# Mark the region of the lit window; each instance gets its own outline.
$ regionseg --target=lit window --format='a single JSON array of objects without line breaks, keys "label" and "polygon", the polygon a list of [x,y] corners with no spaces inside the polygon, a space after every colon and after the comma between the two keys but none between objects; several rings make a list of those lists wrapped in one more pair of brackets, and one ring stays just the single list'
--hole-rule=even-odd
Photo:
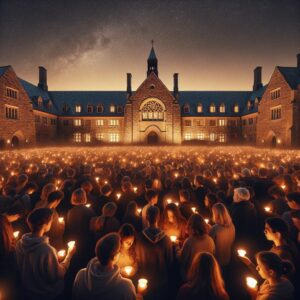
[{"label": "lit window", "polygon": [[81,141],[81,133],[75,133],[73,134],[74,142],[80,143]]},{"label": "lit window", "polygon": [[205,120],[203,119],[198,119],[196,122],[197,126],[204,126],[205,124]]},{"label": "lit window", "polygon": [[76,113],[80,113],[81,111],[81,106],[80,105],[76,105],[75,107],[75,111]]},{"label": "lit window", "polygon": [[109,126],[119,126],[119,120],[117,119],[110,119],[109,122]]},{"label": "lit window", "polygon": [[192,127],[192,121],[190,120],[185,120],[184,122],[184,126],[190,127],[191,125]]},{"label": "lit window", "polygon": [[200,140],[204,140],[205,138],[205,136],[203,132],[201,132],[197,134],[197,139]]},{"label": "lit window", "polygon": [[92,113],[93,111],[93,106],[92,105],[88,105],[87,107],[87,111],[88,113]]},{"label": "lit window", "polygon": [[104,134],[102,133],[96,133],[96,140],[101,141],[103,141],[104,138]]},{"label": "lit window", "polygon": [[82,122],[81,119],[75,119],[74,122],[74,126],[82,126]]},{"label": "lit window", "polygon": [[236,104],[234,106],[234,113],[238,113],[239,111],[239,106],[240,105]]},{"label": "lit window", "polygon": [[250,99],[249,101],[248,99],[247,105],[247,109],[250,110],[252,106],[251,103]]},{"label": "lit window", "polygon": [[102,105],[98,105],[97,108],[97,112],[99,113],[103,113],[103,106]]},{"label": "lit window", "polygon": [[216,108],[215,104],[211,104],[209,109],[210,113],[215,113],[216,112]]},{"label": "lit window", "polygon": [[215,141],[216,137],[216,134],[214,133],[210,133],[209,137],[210,141]]},{"label": "lit window", "polygon": [[190,108],[188,104],[186,104],[185,106],[184,104],[183,111],[185,113],[189,113],[190,112]]},{"label": "lit window", "polygon": [[150,101],[149,101],[141,108],[142,120],[145,121],[163,121],[164,117],[164,109],[162,105],[158,102],[154,100]]},{"label": "lit window", "polygon": [[115,106],[114,105],[110,105],[110,111],[111,113],[115,113]]},{"label": "lit window", "polygon": [[9,119],[18,119],[19,111],[18,107],[11,106],[5,105],[6,118]]},{"label": "lit window", "polygon": [[278,88],[277,89],[270,91],[272,101],[274,99],[280,98],[281,94],[281,90],[282,89]]},{"label": "lit window", "polygon": [[225,135],[226,134],[223,133],[219,134],[219,142],[220,142],[224,143],[225,141]]},{"label": "lit window", "polygon": [[38,97],[38,102],[37,100],[38,104],[38,107],[42,107],[43,103],[43,101],[41,97]]},{"label": "lit window", "polygon": [[185,133],[184,138],[184,140],[188,141],[192,139],[192,134],[190,133]]},{"label": "lit window", "polygon": [[202,104],[198,104],[197,107],[197,111],[198,113],[202,113],[203,112],[203,108]]},{"label": "lit window", "polygon": [[109,136],[109,141],[112,142],[119,142],[120,140],[120,135],[117,133],[111,133]]},{"label": "lit window", "polygon": [[104,120],[102,119],[97,119],[96,122],[96,126],[103,126],[104,124]]},{"label": "lit window", "polygon": [[281,119],[281,106],[276,107],[272,108],[271,109],[271,120],[274,120]]},{"label": "lit window", "polygon": [[225,126],[225,119],[219,119],[218,121],[218,125],[221,126]]},{"label": "lit window", "polygon": [[91,142],[91,134],[90,133],[86,133],[85,136],[85,142]]},{"label": "lit window", "polygon": [[226,104],[222,103],[219,108],[219,112],[221,113],[225,113],[225,105]]},{"label": "lit window", "polygon": [[7,87],[6,90],[6,96],[10,98],[17,99],[18,99],[18,91],[14,89],[10,88]]}]

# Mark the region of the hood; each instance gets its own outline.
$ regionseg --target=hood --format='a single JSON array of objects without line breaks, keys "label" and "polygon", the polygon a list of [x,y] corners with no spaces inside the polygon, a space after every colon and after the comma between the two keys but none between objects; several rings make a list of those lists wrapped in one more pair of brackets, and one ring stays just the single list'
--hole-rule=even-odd
[{"label": "hood", "polygon": [[270,285],[266,280],[260,289],[259,294],[260,296],[267,295],[272,296],[277,299],[283,299],[281,300],[287,299],[291,299],[294,291],[294,288],[290,281],[284,278],[283,278],[281,282],[275,285]]},{"label": "hood", "polygon": [[148,227],[142,231],[143,236],[149,241],[154,244],[157,243],[162,240],[165,236],[165,234],[161,229],[157,228],[152,228]]},{"label": "hood", "polygon": [[24,234],[18,243],[18,247],[17,248],[18,250],[23,252],[24,253],[28,253],[34,251],[45,244],[49,244],[49,240],[47,236],[37,237],[33,237],[30,232],[26,234]]},{"label": "hood", "polygon": [[88,263],[84,277],[85,286],[91,293],[99,295],[104,295],[111,292],[122,278],[120,274],[119,267],[115,265],[113,270],[105,272],[100,272],[100,264],[97,258],[95,257]]}]

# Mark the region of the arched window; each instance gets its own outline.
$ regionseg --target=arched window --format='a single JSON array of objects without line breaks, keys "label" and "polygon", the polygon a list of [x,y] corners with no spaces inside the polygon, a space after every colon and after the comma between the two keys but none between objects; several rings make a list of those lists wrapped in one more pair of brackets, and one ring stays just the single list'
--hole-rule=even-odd
[{"label": "arched window", "polygon": [[93,111],[93,106],[92,105],[88,105],[87,107],[87,111],[88,113],[92,113]]},{"label": "arched window", "polygon": [[42,107],[43,103],[43,101],[41,97],[39,96],[37,100],[38,106],[38,107]]},{"label": "arched window", "polygon": [[142,119],[144,121],[163,121],[164,119],[164,109],[162,105],[158,102],[154,100],[149,100],[151,101],[146,102],[141,109]]},{"label": "arched window", "polygon": [[236,104],[234,106],[234,113],[239,113],[239,106],[240,105]]},{"label": "arched window", "polygon": [[200,102],[197,106],[197,113],[202,113],[203,111],[203,107],[201,103]]},{"label": "arched window", "polygon": [[250,110],[252,105],[250,100],[248,100],[247,105],[247,109]]},{"label": "arched window", "polygon": [[219,108],[219,112],[221,113],[225,113],[225,105],[226,104],[222,103]]},{"label": "arched window", "polygon": [[216,108],[215,104],[212,103],[209,108],[209,112],[211,113],[215,113],[216,112]]},{"label": "arched window", "polygon": [[98,105],[97,108],[97,113],[103,113],[103,105]]},{"label": "arched window", "polygon": [[186,103],[183,107],[183,112],[186,113],[190,113],[190,106],[187,104]]},{"label": "arched window", "polygon": [[75,111],[76,113],[80,113],[82,108],[81,105],[76,105],[75,107]]}]

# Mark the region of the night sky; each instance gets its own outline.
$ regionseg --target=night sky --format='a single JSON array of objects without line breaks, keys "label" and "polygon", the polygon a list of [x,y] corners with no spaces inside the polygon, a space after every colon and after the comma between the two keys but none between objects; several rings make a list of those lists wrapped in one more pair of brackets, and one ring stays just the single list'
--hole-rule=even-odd
[{"label": "night sky", "polygon": [[18,76],[35,84],[38,80],[38,65],[44,65],[48,71],[48,85],[50,90],[124,90],[126,85],[126,73],[131,72],[133,76],[133,89],[137,88],[146,77],[146,62],[151,46],[150,40],[154,39],[154,47],[158,58],[159,68],[159,76],[171,90],[173,73],[179,72],[179,89],[184,90],[248,90],[252,88],[253,80],[253,69],[260,64],[263,68],[263,80],[266,84],[273,70],[276,65],[289,66],[296,66],[296,54],[300,52],[300,0],[203,0],[195,1],[159,0],[140,1],[120,0],[94,1],[30,0],[0,0],[0,66],[11,64]]}]

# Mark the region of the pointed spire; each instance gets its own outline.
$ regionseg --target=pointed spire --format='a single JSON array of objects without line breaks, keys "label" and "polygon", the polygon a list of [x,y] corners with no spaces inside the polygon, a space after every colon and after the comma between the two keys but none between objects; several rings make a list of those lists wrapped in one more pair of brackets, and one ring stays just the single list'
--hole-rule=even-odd
[{"label": "pointed spire", "polygon": [[158,61],[154,50],[153,43],[154,45],[154,40],[151,40],[151,45],[152,45],[150,53],[147,62],[148,62],[148,66],[147,75],[148,77],[152,71],[153,72],[158,76],[158,69],[157,64],[158,66]]}]

